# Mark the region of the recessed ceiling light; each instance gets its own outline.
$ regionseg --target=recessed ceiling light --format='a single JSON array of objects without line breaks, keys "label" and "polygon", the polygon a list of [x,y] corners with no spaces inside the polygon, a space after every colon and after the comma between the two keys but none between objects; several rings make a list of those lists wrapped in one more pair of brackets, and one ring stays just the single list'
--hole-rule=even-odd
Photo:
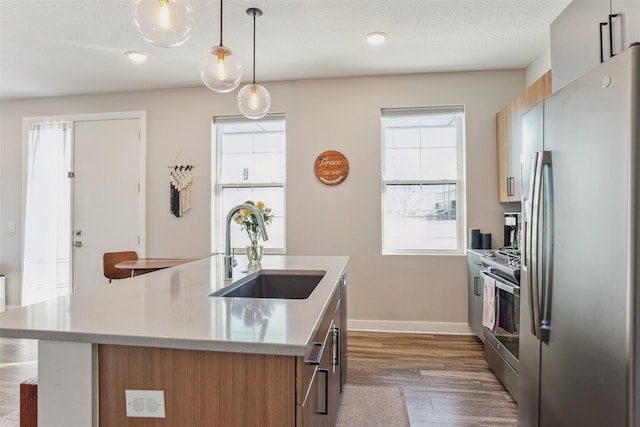
[{"label": "recessed ceiling light", "polygon": [[379,45],[385,42],[388,37],[387,33],[381,32],[370,32],[372,33],[368,33],[365,37],[368,43],[372,45]]},{"label": "recessed ceiling light", "polygon": [[129,59],[135,62],[142,62],[146,61],[147,57],[146,55],[140,52],[134,51],[128,51],[124,53]]}]

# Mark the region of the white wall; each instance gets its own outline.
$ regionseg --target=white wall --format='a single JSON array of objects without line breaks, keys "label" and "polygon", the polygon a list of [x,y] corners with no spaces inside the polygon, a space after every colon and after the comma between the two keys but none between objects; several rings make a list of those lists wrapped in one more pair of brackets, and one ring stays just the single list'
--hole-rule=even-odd
[{"label": "white wall", "polygon": [[525,69],[525,82],[527,88],[529,86],[548,71],[551,69],[551,54],[550,47],[548,47]]},{"label": "white wall", "polygon": [[[466,112],[466,156],[468,227],[493,233],[495,245],[500,245],[503,207],[497,203],[495,131],[495,113],[525,88],[525,72],[505,71],[410,75],[279,82],[266,84],[273,97],[272,111],[287,113],[287,250],[289,255],[351,255],[348,305],[353,326],[394,329],[455,332],[465,330],[467,319],[467,269],[465,256],[381,256],[381,237],[380,108],[464,104]],[[236,115],[235,93],[219,95],[203,87],[182,89],[12,101],[0,104],[1,125],[0,138],[0,271],[7,275],[9,305],[19,304],[21,233],[8,233],[8,223],[14,221],[21,230],[22,117],[141,110],[147,110],[147,257],[204,257],[210,253],[210,125],[212,115]],[[167,167],[179,148],[195,163],[191,211],[185,217],[175,218],[169,211]],[[318,154],[330,148],[346,154],[350,164],[349,176],[343,184],[332,187],[321,185],[313,175],[313,163]]]}]

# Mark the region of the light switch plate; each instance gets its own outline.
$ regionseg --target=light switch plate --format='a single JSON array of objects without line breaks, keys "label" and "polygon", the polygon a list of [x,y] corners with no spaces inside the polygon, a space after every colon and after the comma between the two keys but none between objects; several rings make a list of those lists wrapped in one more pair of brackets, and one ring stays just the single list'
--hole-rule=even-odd
[{"label": "light switch plate", "polygon": [[164,390],[125,390],[126,406],[126,413],[127,417],[166,418],[165,411]]}]

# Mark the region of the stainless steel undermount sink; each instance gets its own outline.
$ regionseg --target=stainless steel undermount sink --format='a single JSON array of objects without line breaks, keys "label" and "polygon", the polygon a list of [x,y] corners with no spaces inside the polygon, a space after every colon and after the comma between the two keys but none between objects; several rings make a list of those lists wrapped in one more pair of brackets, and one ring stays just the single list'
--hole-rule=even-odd
[{"label": "stainless steel undermount sink", "polygon": [[227,286],[211,294],[208,296],[231,297],[256,298],[289,299],[305,299],[309,297],[326,273],[326,271],[318,270],[259,270],[234,282]]}]

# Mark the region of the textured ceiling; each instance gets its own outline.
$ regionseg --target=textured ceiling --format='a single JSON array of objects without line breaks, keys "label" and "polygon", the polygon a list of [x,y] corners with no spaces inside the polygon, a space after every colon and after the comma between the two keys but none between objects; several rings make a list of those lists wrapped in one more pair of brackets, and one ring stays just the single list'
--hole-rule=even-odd
[{"label": "textured ceiling", "polygon": [[[252,35],[252,19],[244,11],[249,7],[260,7],[265,13],[257,21],[256,81],[261,82],[332,77],[497,69],[522,69],[532,62],[548,45],[549,25],[570,0],[321,0],[226,0],[224,4],[224,44],[240,55],[245,71],[243,81],[251,81]],[[128,0],[0,0],[0,97],[5,100],[27,98],[195,86],[201,85],[198,68],[201,57],[210,46],[219,44],[219,1],[192,0],[195,17],[194,31],[190,39],[180,47],[164,49],[147,44],[137,32],[132,19],[132,2]],[[365,44],[364,35],[372,31],[384,31],[390,35],[385,44],[375,47]],[[131,63],[123,53],[130,50],[145,52],[150,56],[144,64]]]}]

